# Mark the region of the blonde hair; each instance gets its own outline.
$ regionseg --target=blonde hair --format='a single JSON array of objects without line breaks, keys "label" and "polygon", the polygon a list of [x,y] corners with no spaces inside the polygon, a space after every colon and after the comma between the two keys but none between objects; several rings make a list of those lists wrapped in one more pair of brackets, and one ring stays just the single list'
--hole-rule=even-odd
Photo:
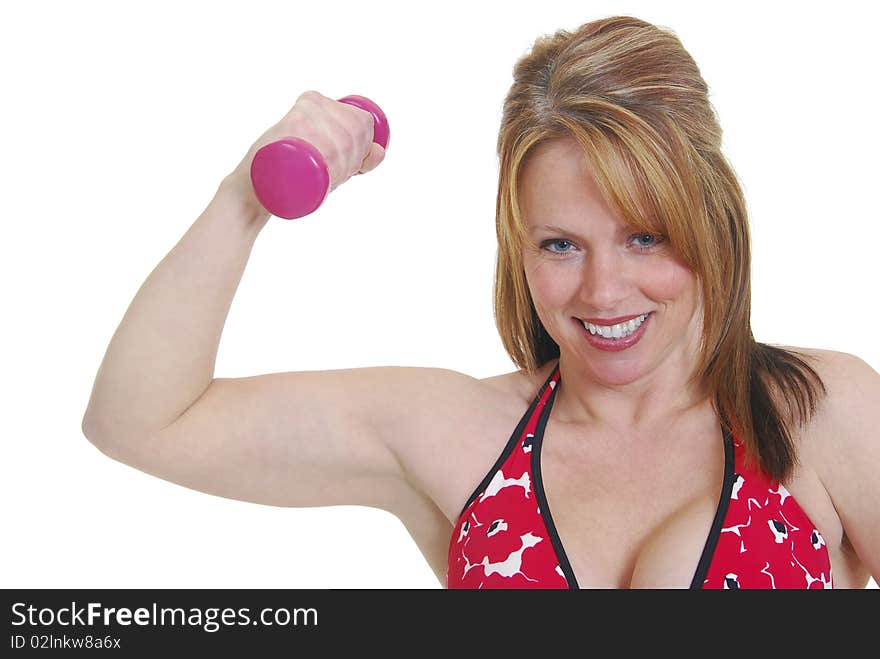
[{"label": "blonde hair", "polygon": [[745,198],[734,172],[721,150],[722,132],[697,65],[673,32],[633,17],[615,16],[582,25],[573,32],[563,30],[537,38],[530,52],[519,59],[513,69],[513,82],[505,98],[497,146],[500,170],[496,209],[497,255],[494,296],[495,320],[505,349],[516,365],[530,373],[559,354],[559,347],[543,326],[532,303],[523,266],[522,249],[529,241],[519,205],[518,186],[527,159],[539,145],[562,138],[575,138],[589,159],[605,200],[636,230],[664,235],[678,256],[697,276],[703,298],[703,336],[696,376],[708,384],[723,424],[745,443],[748,455],[776,480],[787,477],[797,458],[791,438],[791,423],[808,421],[824,388],[820,377],[801,357],[780,348],[755,342],[750,327],[750,241]]}]

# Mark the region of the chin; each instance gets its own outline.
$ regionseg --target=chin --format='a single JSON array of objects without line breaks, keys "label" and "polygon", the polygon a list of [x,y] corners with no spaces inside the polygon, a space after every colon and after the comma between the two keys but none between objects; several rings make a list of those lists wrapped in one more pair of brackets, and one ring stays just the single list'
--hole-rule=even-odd
[{"label": "chin", "polygon": [[639,364],[629,364],[616,367],[601,366],[593,370],[598,381],[611,386],[619,386],[626,385],[638,380],[644,374],[644,370]]},{"label": "chin", "polygon": [[580,363],[582,368],[592,373],[592,377],[596,382],[612,386],[620,386],[629,384],[638,380],[646,374],[647,368],[643,360],[636,358],[623,359],[619,356],[606,360],[592,355],[586,356],[578,353],[572,360]]}]

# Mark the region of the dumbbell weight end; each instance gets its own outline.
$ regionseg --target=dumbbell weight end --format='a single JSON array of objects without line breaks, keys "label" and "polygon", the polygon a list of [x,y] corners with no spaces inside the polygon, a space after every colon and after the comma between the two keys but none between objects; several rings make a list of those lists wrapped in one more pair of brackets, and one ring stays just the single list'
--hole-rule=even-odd
[{"label": "dumbbell weight end", "polygon": [[257,151],[251,164],[251,177],[254,190],[260,204],[275,216],[286,219],[295,219],[312,213],[324,202],[330,187],[330,173],[320,152],[307,141],[297,138],[286,138],[266,145]]}]

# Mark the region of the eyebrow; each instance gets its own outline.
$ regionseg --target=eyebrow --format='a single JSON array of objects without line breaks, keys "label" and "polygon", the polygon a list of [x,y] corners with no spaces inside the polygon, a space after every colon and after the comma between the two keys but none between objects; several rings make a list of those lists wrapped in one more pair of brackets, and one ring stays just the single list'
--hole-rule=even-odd
[{"label": "eyebrow", "polygon": [[[549,224],[543,224],[530,226],[526,232],[530,234],[545,230],[555,233],[560,233],[580,237],[578,231]],[[619,234],[623,234],[631,232],[633,228],[626,225],[621,225],[616,232]]]},{"label": "eyebrow", "polygon": [[548,231],[557,234],[562,234],[575,237],[582,240],[581,234],[577,230],[569,229],[550,224],[542,224],[540,225],[536,225],[529,227],[527,234],[534,234],[539,232]]},{"label": "eyebrow", "polygon": [[529,227],[529,233],[533,233],[540,230],[547,230],[555,232],[564,233],[575,233],[571,231],[554,225],[534,225]]}]

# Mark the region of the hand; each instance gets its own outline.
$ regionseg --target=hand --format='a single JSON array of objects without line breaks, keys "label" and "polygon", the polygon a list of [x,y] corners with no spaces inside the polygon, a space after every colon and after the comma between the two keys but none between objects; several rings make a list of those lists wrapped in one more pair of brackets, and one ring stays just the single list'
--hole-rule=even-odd
[{"label": "hand", "polygon": [[265,145],[284,138],[295,137],[307,141],[321,153],[327,165],[330,176],[329,193],[354,175],[369,172],[381,163],[385,155],[385,150],[373,141],[374,120],[370,113],[349,103],[342,103],[311,90],[301,94],[291,109],[280,121],[266,131],[251,147],[241,162],[225,181],[229,187],[235,190],[249,206],[260,207],[253,191],[249,175],[251,162],[257,151]]}]

